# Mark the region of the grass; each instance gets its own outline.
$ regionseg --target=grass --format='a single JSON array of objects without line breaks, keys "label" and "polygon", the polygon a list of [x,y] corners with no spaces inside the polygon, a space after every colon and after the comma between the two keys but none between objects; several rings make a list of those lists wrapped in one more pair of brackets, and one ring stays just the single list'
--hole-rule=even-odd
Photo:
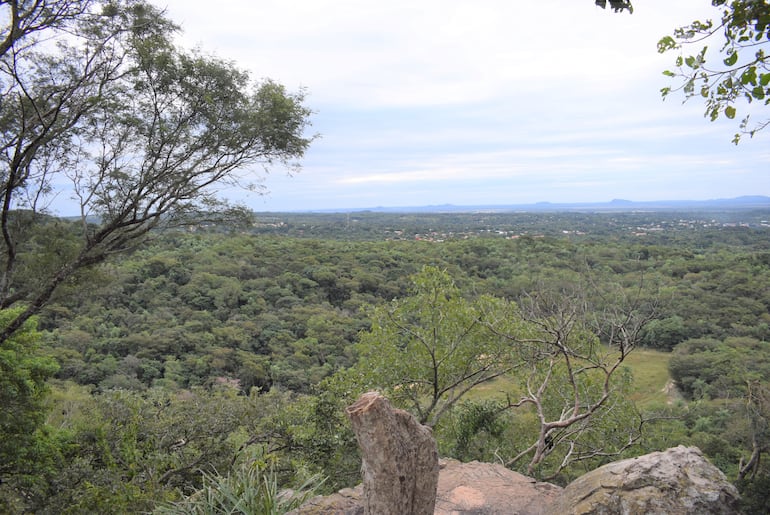
[{"label": "grass", "polygon": [[[634,380],[631,398],[641,408],[653,405],[667,403],[670,399],[666,389],[670,379],[668,368],[669,353],[639,348],[630,353],[624,361],[624,366],[631,369]],[[504,376],[478,386],[468,393],[467,399],[477,401],[481,400],[504,399],[506,392],[514,394],[518,389],[511,377]]]},{"label": "grass", "polygon": [[669,353],[639,348],[630,353],[624,362],[632,371],[634,380],[631,398],[641,407],[657,404],[666,404],[670,399],[667,389],[670,379],[668,369]]},{"label": "grass", "polygon": [[507,393],[514,393],[518,391],[518,387],[510,376],[502,376],[490,381],[479,385],[472,389],[467,395],[466,399],[475,401],[488,400],[504,400]]}]

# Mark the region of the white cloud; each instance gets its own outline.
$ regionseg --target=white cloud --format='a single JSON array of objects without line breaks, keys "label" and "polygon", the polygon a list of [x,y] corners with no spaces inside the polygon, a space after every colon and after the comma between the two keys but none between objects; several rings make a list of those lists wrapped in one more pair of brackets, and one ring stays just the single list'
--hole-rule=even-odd
[{"label": "white cloud", "polygon": [[212,15],[210,1],[167,0],[169,14],[188,28],[184,38],[189,43],[197,42],[235,59],[259,76],[268,75],[291,85],[305,84],[323,100],[363,106],[444,105],[491,98],[517,91],[524,93],[537,90],[556,80],[565,90],[588,80],[598,89],[617,87],[619,81],[632,81],[659,62],[654,46],[658,38],[689,17],[688,12],[703,12],[703,1],[693,0],[672,2],[650,1],[638,7],[634,15],[605,13],[587,1],[533,2],[436,0],[383,2],[330,0],[270,1],[229,0],[222,15]]},{"label": "white cloud", "polygon": [[764,165],[768,156],[761,143],[749,140],[737,149],[728,142],[736,127],[733,122],[713,124],[703,121],[701,104],[680,105],[676,98],[662,104],[658,90],[667,83],[661,72],[675,57],[656,53],[656,41],[680,25],[715,12],[704,0],[647,0],[637,3],[634,15],[616,14],[596,8],[591,0],[558,0],[538,2],[434,0],[377,2],[366,0],[228,0],[216,11],[204,0],[166,0],[170,16],[185,26],[184,41],[234,60],[258,77],[271,77],[291,87],[307,86],[309,105],[318,111],[313,128],[323,134],[309,151],[302,174],[291,179],[272,174],[266,183],[272,194],[258,203],[271,209],[374,205],[465,203],[464,198],[529,201],[598,199],[701,195],[744,189],[743,193],[770,193]]}]

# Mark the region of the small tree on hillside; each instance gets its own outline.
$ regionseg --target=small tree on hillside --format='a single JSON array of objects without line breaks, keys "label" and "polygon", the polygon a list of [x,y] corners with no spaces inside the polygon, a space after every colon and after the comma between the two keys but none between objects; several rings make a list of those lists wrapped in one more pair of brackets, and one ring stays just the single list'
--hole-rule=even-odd
[{"label": "small tree on hillside", "polygon": [[473,301],[465,299],[447,272],[431,266],[427,266],[412,278],[412,290],[410,296],[372,310],[372,328],[361,335],[357,348],[360,356],[355,369],[367,387],[382,389],[394,403],[409,408],[424,425],[435,426],[444,414],[472,389],[513,370],[517,365],[512,359],[511,345],[505,336],[495,335],[489,328],[505,324],[507,334],[521,335],[527,328],[511,307],[497,299],[485,295]]},{"label": "small tree on hillside", "polygon": [[[543,292],[527,299],[522,305],[524,319],[538,329],[528,338],[509,335],[522,365],[519,373],[520,393],[509,396],[504,409],[532,407],[537,420],[538,433],[517,454],[506,461],[506,465],[513,467],[527,459],[527,473],[531,474],[552,455],[548,478],[552,478],[573,463],[603,457],[616,456],[637,442],[641,435],[642,420],[627,397],[630,380],[622,366],[625,359],[639,343],[643,327],[653,316],[652,309],[634,305],[596,312],[590,310],[586,298],[581,294]],[[617,296],[617,306],[624,306],[623,297]]]}]

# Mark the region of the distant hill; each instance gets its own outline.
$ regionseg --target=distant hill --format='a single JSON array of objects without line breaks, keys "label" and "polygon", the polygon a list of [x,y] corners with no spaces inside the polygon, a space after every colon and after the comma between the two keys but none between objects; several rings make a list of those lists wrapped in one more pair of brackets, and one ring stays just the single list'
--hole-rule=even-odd
[{"label": "distant hill", "polygon": [[770,210],[770,196],[741,196],[735,198],[723,199],[695,200],[634,201],[622,199],[615,199],[609,202],[591,203],[562,203],[540,202],[532,204],[490,205],[467,205],[461,206],[449,204],[421,206],[351,208],[308,210],[303,212],[327,213],[336,212],[358,212],[407,213],[438,213],[461,212],[546,212],[569,211],[624,211],[683,210],[726,210],[766,208]]}]

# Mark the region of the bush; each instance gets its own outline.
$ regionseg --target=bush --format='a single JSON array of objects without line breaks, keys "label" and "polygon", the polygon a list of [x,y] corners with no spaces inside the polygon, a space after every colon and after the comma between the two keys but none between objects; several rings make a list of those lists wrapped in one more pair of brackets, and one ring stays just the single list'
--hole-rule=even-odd
[{"label": "bush", "polygon": [[203,473],[204,484],[202,488],[181,501],[160,506],[153,512],[157,515],[207,515],[219,514],[268,515],[282,514],[297,508],[313,495],[322,482],[318,476],[312,476],[296,490],[279,490],[277,476],[272,459],[268,456],[266,460],[259,456],[237,466],[228,475],[211,474]]}]

